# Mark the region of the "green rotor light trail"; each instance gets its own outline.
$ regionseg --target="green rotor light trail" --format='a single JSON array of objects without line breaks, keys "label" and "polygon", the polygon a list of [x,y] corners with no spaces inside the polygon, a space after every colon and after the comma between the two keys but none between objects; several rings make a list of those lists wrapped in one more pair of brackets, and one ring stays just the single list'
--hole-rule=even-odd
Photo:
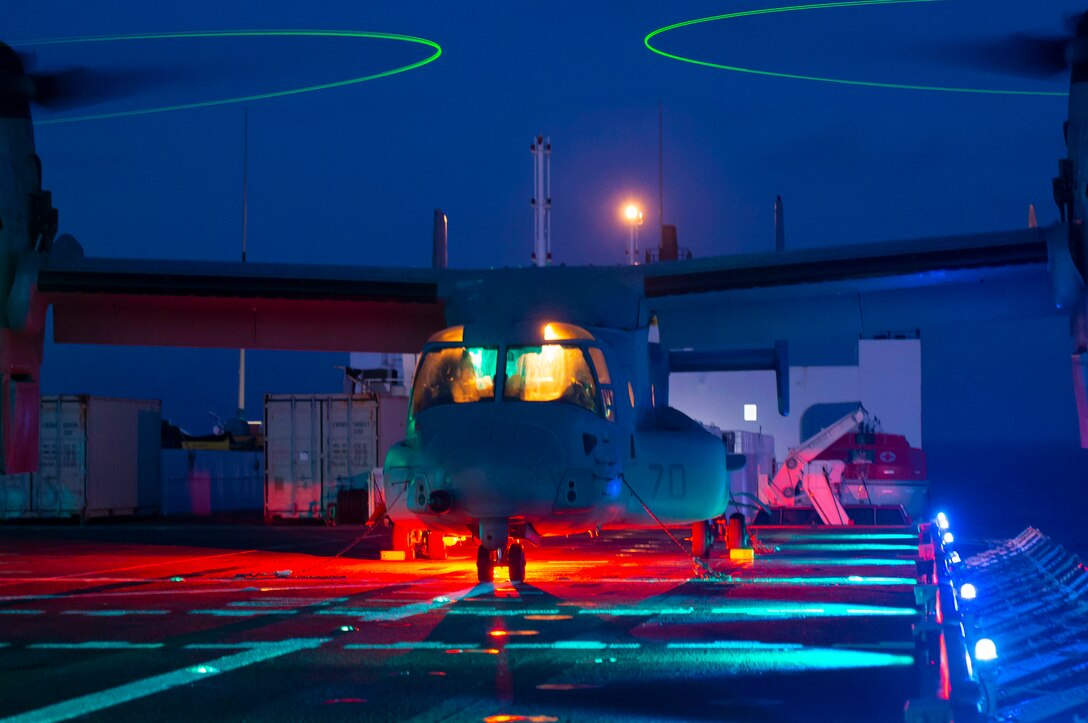
[{"label": "green rotor light trail", "polygon": [[846,2],[822,3],[788,6],[742,11],[684,21],[657,29],[645,36],[644,43],[647,49],[661,56],[686,63],[735,72],[779,78],[888,89],[998,95],[1065,97],[1067,92],[1018,90],[941,86],[879,82],[794,74],[725,65],[669,53],[655,46],[650,42],[656,37],[677,29],[700,24],[751,16],[810,10],[867,6],[879,6],[906,3],[920,3],[939,2],[943,0],[853,0]]},{"label": "green rotor light trail", "polygon": [[437,42],[414,36],[362,31],[330,30],[236,30],[232,31],[202,31],[171,33],[135,34],[44,39],[19,43],[20,46],[28,47],[90,43],[148,40],[265,37],[321,37],[389,40],[420,45],[430,48],[433,52],[427,57],[417,62],[358,77],[301,87],[255,94],[149,108],[65,117],[38,121],[34,125],[49,125],[125,117],[216,106],[270,99],[349,86],[414,70],[437,60],[442,55],[442,48]]}]

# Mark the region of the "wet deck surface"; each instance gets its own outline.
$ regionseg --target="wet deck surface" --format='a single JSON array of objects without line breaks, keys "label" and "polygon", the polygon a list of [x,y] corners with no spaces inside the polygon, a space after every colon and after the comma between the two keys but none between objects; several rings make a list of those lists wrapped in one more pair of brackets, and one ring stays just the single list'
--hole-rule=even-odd
[{"label": "wet deck surface", "polygon": [[911,534],[888,530],[883,537],[759,531],[755,563],[711,560],[716,579],[694,578],[691,561],[663,534],[648,532],[560,539],[530,550],[526,584],[477,584],[473,550],[468,546],[446,561],[378,562],[378,539],[366,538],[335,558],[360,535],[360,529],[111,525],[90,527],[0,527],[0,717],[26,715],[25,720],[62,720],[81,715],[93,720],[452,720],[463,721],[722,720],[902,720],[904,702],[918,694],[912,639],[915,542]]}]

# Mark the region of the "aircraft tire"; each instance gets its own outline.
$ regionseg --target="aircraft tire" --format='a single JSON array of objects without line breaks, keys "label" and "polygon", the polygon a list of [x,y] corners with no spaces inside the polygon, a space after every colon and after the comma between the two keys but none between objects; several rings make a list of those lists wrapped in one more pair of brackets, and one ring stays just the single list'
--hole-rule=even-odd
[{"label": "aircraft tire", "polygon": [[726,539],[726,547],[730,550],[746,547],[746,538],[745,519],[743,515],[739,513],[734,513],[729,519],[727,528]]},{"label": "aircraft tire", "polygon": [[514,543],[510,545],[508,552],[508,565],[510,582],[523,582],[525,579],[526,565],[526,559],[524,551],[522,547],[519,543]]},{"label": "aircraft tire", "polygon": [[701,559],[705,559],[709,557],[712,538],[712,531],[711,524],[705,520],[701,520],[692,524],[692,531],[691,535],[692,545],[692,554]]},{"label": "aircraft tire", "polygon": [[479,582],[493,582],[493,564],[491,558],[491,552],[481,544],[477,551],[477,569]]},{"label": "aircraft tire", "polygon": [[429,560],[443,560],[447,559],[446,548],[443,540],[443,536],[437,531],[431,530],[427,532],[426,543],[426,554]]}]

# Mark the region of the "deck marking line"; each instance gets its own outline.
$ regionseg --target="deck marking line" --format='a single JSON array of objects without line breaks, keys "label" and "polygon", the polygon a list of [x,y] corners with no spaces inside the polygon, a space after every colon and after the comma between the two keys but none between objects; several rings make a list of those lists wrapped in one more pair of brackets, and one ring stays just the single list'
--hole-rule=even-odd
[{"label": "deck marking line", "polygon": [[227,672],[303,650],[315,649],[332,640],[327,638],[285,640],[276,645],[248,650],[203,663],[206,673],[194,672],[191,667],[147,678],[38,709],[3,719],[0,723],[52,723],[86,715]]},{"label": "deck marking line", "polygon": [[182,646],[182,649],[191,650],[255,650],[267,648],[279,648],[283,643],[279,641],[249,641],[247,642],[223,643],[195,643]]},{"label": "deck marking line", "polygon": [[766,643],[758,641],[728,640],[728,641],[690,642],[673,642],[666,645],[666,649],[677,650],[701,650],[705,649],[726,650],[800,650],[804,648],[802,644],[788,643]]},{"label": "deck marking line", "polygon": [[421,641],[417,642],[402,642],[383,644],[346,644],[342,647],[346,650],[445,650],[449,649],[470,650],[478,649],[482,646],[477,643],[447,643],[439,641]]},{"label": "deck marking line", "polygon": [[445,608],[447,613],[455,612],[447,607],[470,596],[475,592],[482,595],[484,591],[477,590],[478,586],[474,586],[446,594],[442,602],[436,602],[432,600],[404,605],[393,609],[373,611],[360,615],[361,620],[380,622],[385,621],[395,621],[424,614]]},{"label": "deck marking line", "polygon": [[52,650],[133,650],[156,649],[164,647],[164,643],[135,643],[123,641],[88,641],[81,643],[36,643],[27,645],[27,649]]},{"label": "deck marking line", "polygon": [[631,608],[592,608],[579,610],[577,614],[584,615],[632,616],[678,615],[688,615],[694,613],[694,607],[660,608],[645,608],[633,607]]},{"label": "deck marking line", "polygon": [[152,615],[166,615],[170,612],[166,610],[66,610],[61,612],[62,615],[79,615],[97,617],[116,617],[129,616]]},{"label": "deck marking line", "polygon": [[290,615],[297,614],[299,611],[295,609],[201,609],[188,611],[191,615],[207,615],[225,617],[252,617],[266,615]]},{"label": "deck marking line", "polygon": [[[170,560],[127,567],[93,571],[41,578],[36,579],[40,582],[65,581],[86,581],[87,576],[101,575],[151,567],[160,567],[166,565],[182,565],[189,562],[208,560],[226,557],[250,554],[258,551],[254,549],[206,556],[198,556],[176,560]],[[156,582],[156,580],[140,578],[139,582]],[[11,580],[4,580],[5,584],[17,581]]]},{"label": "deck marking line", "polygon": [[[203,595],[233,593],[237,594],[254,592],[254,589],[243,589],[235,587],[197,588],[184,588],[172,587],[168,589],[152,590],[101,591],[74,591],[80,598],[99,597],[133,597],[163,595]],[[357,589],[364,594],[376,588],[361,580],[360,583],[298,586],[260,589],[259,592],[276,591],[336,589],[342,590],[346,588]],[[51,594],[0,596],[0,602],[25,601],[70,598],[73,594],[65,593]],[[148,580],[140,578],[130,578],[116,579],[109,578],[105,579],[81,579],[76,582],[149,582]],[[9,582],[42,582],[41,577],[23,580],[14,580]],[[196,582],[206,582],[210,579],[196,579]],[[155,583],[163,582],[158,580],[150,580]]]},{"label": "deck marking line", "polygon": [[640,643],[606,643],[598,641],[563,640],[549,643],[507,643],[504,647],[508,650],[591,650],[624,649],[634,650],[642,648]]}]

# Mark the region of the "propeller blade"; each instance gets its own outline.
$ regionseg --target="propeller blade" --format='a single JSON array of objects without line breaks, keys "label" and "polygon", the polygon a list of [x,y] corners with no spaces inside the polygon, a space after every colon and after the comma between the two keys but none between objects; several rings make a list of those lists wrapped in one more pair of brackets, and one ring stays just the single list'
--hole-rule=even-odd
[{"label": "propeller blade", "polygon": [[937,51],[937,55],[956,65],[992,72],[1036,78],[1049,78],[1065,71],[1069,68],[1068,50],[1071,38],[1067,36],[1036,36],[1023,33],[1016,33],[1002,38],[946,47]]},{"label": "propeller blade", "polygon": [[65,110],[80,106],[102,102],[135,94],[154,82],[149,73],[135,71],[114,71],[94,70],[83,67],[76,67],[60,71],[47,73],[36,73],[28,75],[31,85],[30,100],[50,110]]},{"label": "propeller blade", "polygon": [[22,98],[51,110],[67,110],[75,107],[102,102],[133,95],[149,88],[160,87],[178,79],[180,72],[161,69],[94,69],[80,66],[57,70],[37,70],[38,60],[34,53],[18,52],[0,42],[0,87],[6,87],[8,92],[14,92]]}]

